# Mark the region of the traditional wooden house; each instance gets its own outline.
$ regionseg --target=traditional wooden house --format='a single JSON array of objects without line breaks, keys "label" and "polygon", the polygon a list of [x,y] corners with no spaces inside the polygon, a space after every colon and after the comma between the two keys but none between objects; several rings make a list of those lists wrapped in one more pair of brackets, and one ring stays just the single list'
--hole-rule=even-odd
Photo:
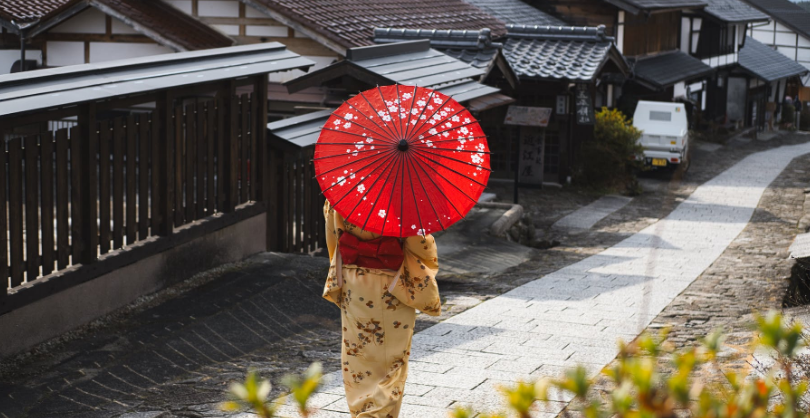
[{"label": "traditional wooden house", "polygon": [[21,56],[25,55],[28,68],[43,66],[49,67],[99,62],[181,51],[199,50],[233,45],[233,40],[206,24],[160,1],[116,0],[11,0],[0,3],[0,74],[11,72],[13,65],[19,68]]},{"label": "traditional wooden house", "polygon": [[[748,33],[752,38],[775,49],[788,58],[810,69],[810,11],[799,6],[787,0],[745,0],[771,18],[772,22],[748,24]],[[810,73],[801,78],[801,82],[792,83],[786,82],[780,86],[777,96],[780,101],[787,95],[794,97],[798,95],[805,102],[810,101]]]},{"label": "traditional wooden house", "polygon": [[622,98],[622,109],[630,113],[639,99],[667,101],[690,96],[689,86],[702,86],[702,82],[709,79],[715,71],[710,66],[684,52],[681,45],[694,36],[699,37],[699,33],[691,33],[688,26],[682,26],[684,18],[705,8],[708,4],[703,0],[532,0],[532,4],[574,25],[581,26],[605,26],[606,35],[614,37],[617,49],[633,64],[634,74],[633,80],[612,93],[615,97]]},{"label": "traditional wooden house", "polygon": [[614,38],[607,36],[604,28],[507,25],[508,31],[502,51],[521,82],[514,88],[505,78],[490,77],[488,81],[516,99],[519,109],[512,109],[538,115],[525,122],[507,113],[505,109],[496,109],[482,117],[485,129],[491,137],[493,176],[503,178],[517,178],[521,184],[563,183],[573,174],[581,143],[593,137],[594,109],[603,106],[613,106],[615,94],[630,75],[630,67],[616,46]]}]

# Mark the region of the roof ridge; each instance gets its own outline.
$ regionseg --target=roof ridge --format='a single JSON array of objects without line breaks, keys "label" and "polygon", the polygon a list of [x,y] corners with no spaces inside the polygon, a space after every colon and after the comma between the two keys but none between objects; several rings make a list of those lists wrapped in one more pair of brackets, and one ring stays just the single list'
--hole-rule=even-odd
[{"label": "roof ridge", "polygon": [[448,29],[415,29],[381,28],[374,28],[374,43],[387,43],[398,42],[406,40],[429,39],[432,46],[442,48],[474,48],[483,49],[491,47],[501,47],[503,44],[493,42],[491,29],[485,28],[478,30]]},{"label": "roof ridge", "polygon": [[600,25],[596,27],[557,26],[523,25],[507,24],[507,38],[514,38],[554,39],[565,40],[575,40],[605,42],[606,41],[613,42],[615,38],[607,36],[605,25]]}]

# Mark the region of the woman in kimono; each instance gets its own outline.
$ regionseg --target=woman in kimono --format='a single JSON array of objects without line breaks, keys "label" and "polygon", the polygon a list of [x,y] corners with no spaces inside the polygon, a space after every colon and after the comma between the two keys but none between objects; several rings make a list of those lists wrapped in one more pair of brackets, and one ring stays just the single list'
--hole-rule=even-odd
[{"label": "woman in kimono", "polygon": [[[436,317],[441,313],[441,302],[435,277],[438,270],[437,250],[434,238],[430,235],[409,237],[402,239],[381,236],[364,230],[344,220],[327,201],[324,207],[327,243],[331,264],[323,294],[324,298],[334,303],[341,309],[342,329],[342,371],[347,401],[352,418],[398,418],[406,382],[411,343],[417,310]],[[382,269],[377,261],[357,256],[356,246],[382,242],[397,251],[401,248],[400,258],[393,257],[396,267],[390,262]]]}]

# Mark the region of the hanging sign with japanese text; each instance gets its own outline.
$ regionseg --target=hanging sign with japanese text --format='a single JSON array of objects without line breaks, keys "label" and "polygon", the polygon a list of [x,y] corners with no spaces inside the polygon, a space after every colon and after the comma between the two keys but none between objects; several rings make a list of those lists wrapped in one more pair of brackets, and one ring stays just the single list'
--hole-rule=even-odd
[{"label": "hanging sign with japanese text", "polygon": [[590,125],[594,124],[595,120],[593,105],[593,101],[587,85],[583,84],[577,84],[575,90],[575,100],[576,120],[578,125]]},{"label": "hanging sign with japanese text", "polygon": [[520,133],[519,164],[519,183],[523,185],[542,185],[544,173],[544,164],[545,130],[523,127]]},{"label": "hanging sign with japanese text", "polygon": [[526,126],[543,127],[547,127],[549,123],[552,111],[552,108],[536,107],[510,106],[505,119],[504,124],[509,125]]}]

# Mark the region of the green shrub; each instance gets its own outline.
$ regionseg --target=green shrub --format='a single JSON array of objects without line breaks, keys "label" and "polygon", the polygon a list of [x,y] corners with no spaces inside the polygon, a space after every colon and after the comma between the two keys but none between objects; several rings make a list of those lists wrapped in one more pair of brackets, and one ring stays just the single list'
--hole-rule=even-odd
[{"label": "green shrub", "polygon": [[782,108],[781,115],[781,124],[786,127],[791,128],[795,121],[795,107],[789,104],[785,104]]},{"label": "green shrub", "polygon": [[586,185],[599,188],[609,188],[627,185],[633,178],[633,169],[639,165],[633,157],[643,152],[637,142],[642,134],[621,111],[604,108],[596,114],[593,141],[588,141],[583,145],[582,154],[581,179]]}]

